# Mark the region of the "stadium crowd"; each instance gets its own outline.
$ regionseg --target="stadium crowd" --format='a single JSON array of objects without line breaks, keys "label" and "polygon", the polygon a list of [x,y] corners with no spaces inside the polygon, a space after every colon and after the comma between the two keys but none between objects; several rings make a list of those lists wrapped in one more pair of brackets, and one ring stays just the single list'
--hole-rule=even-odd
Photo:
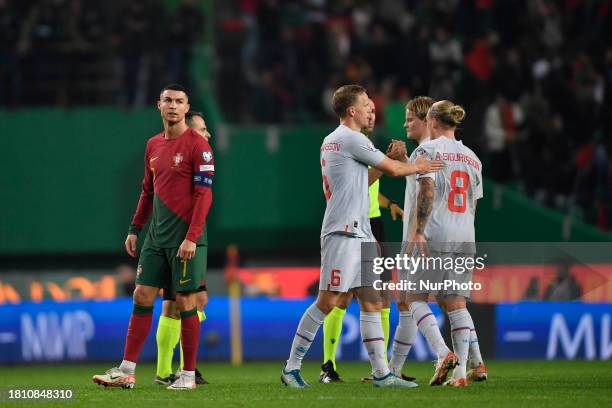
[{"label": "stadium crowd", "polygon": [[[214,63],[216,95],[227,120],[245,123],[302,123],[328,120],[334,116],[329,102],[334,89],[342,83],[363,83],[377,105],[379,123],[385,124],[384,109],[390,103],[407,101],[411,96],[428,94],[436,99],[449,98],[464,105],[469,115],[461,135],[485,162],[485,175],[501,183],[512,184],[540,202],[574,214],[606,230],[612,230],[612,168],[610,164],[612,116],[612,0],[379,0],[233,0],[215,2],[216,45]],[[157,92],[160,83],[179,82],[189,87],[193,45],[202,37],[204,19],[196,0],[179,0],[173,10],[163,0],[134,0],[127,2],[99,2],[91,0],[0,0],[0,107],[43,105],[116,105],[139,108]]]},{"label": "stadium crowd", "polygon": [[331,92],[342,83],[360,83],[366,87],[377,105],[378,119],[384,121],[383,110],[388,103],[408,100],[411,96],[427,94],[437,99],[448,98],[465,105],[469,117],[462,135],[485,161],[485,174],[501,183],[512,183],[542,203],[573,212],[604,229],[612,229],[612,173],[609,159],[612,104],[612,38],[611,2],[606,0],[503,0],[387,0],[375,1],[346,0],[338,1],[314,0],[237,0],[219,5],[217,93],[226,114],[231,120],[250,123],[316,121],[334,115],[329,104]]},{"label": "stadium crowd", "polygon": [[101,2],[93,0],[0,0],[0,95],[0,106],[9,107],[40,105],[56,105],[60,106],[118,104],[128,107],[141,107],[158,92],[160,83],[178,82],[190,86],[189,70],[192,46],[202,32],[204,18],[195,0],[181,0],[174,11],[168,11],[161,0],[132,0],[128,2]]}]

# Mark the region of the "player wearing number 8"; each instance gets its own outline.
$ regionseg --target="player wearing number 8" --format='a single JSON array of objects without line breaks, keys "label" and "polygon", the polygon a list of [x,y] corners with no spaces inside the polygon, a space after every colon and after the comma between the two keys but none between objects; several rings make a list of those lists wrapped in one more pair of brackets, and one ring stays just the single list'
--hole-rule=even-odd
[{"label": "player wearing number 8", "polygon": [[[413,256],[425,253],[431,258],[451,259],[472,257],[475,252],[475,236],[474,223],[477,200],[483,196],[481,163],[473,151],[455,138],[455,132],[465,115],[464,109],[448,100],[433,103],[427,114],[427,127],[431,140],[420,145],[413,153],[418,156],[443,160],[446,166],[440,172],[417,176],[419,191],[417,195],[414,224],[411,228],[411,245],[418,251],[412,251]],[[455,285],[449,290],[430,291],[422,282],[451,281],[461,284],[472,280],[472,270],[460,273],[444,267],[412,271],[412,278],[418,289],[410,292],[406,298],[413,318],[438,356],[438,364],[430,385],[440,385],[445,381],[449,370],[454,367],[453,378],[444,384],[452,386],[467,386],[466,369],[471,332],[475,327],[465,305],[470,295],[469,290],[458,290]],[[451,326],[454,354],[448,350],[432,317],[432,313],[426,302],[429,293],[435,294],[448,314]]]},{"label": "player wearing number 8", "polygon": [[433,185],[433,198],[431,214],[423,225],[415,224],[415,230],[417,241],[424,236],[430,243],[444,244],[444,252],[465,252],[465,243],[475,243],[474,219],[476,210],[476,201],[483,196],[481,163],[473,151],[455,138],[456,127],[464,117],[465,113],[462,108],[449,101],[440,101],[433,104],[428,113],[427,124],[431,140],[420,145],[414,152],[415,156],[445,161],[445,168],[439,172],[416,176],[421,190],[429,190],[428,185]]}]

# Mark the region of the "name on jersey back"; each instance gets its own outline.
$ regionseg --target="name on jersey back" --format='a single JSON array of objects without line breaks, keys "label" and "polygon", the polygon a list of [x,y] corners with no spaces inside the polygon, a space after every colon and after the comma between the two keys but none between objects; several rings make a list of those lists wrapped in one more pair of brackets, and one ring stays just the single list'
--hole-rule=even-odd
[{"label": "name on jersey back", "polygon": [[471,157],[462,153],[455,153],[445,152],[443,153],[437,152],[435,156],[435,160],[451,161],[455,161],[464,162],[473,167],[480,172],[480,167],[481,167],[480,163]]},{"label": "name on jersey back", "polygon": [[321,151],[340,151],[340,143],[330,142],[331,143],[326,143],[321,146]]}]

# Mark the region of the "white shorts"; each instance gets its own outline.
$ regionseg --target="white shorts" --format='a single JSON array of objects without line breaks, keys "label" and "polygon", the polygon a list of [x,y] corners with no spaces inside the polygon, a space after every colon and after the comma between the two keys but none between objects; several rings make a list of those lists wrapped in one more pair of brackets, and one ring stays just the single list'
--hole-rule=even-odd
[{"label": "white shorts", "polygon": [[376,243],[371,239],[355,237],[339,234],[328,234],[321,239],[321,264],[319,290],[324,290],[341,292],[345,293],[354,288],[366,286],[372,286],[374,277],[372,272],[362,271],[362,243],[370,243],[364,247],[369,252],[371,247],[373,253],[367,259],[377,256]]},{"label": "white shorts", "polygon": [[[423,294],[427,293],[439,296],[454,295],[462,296],[469,299],[470,297],[470,290],[461,288],[471,282],[473,277],[473,269],[460,269],[448,268],[437,264],[429,268],[419,268],[412,273],[402,270],[398,273],[400,280],[406,280],[415,284],[415,289],[407,291],[410,293],[417,294]],[[460,258],[474,258],[474,254],[449,252],[440,252],[430,251],[429,257],[442,259],[446,262],[455,262]],[[449,282],[449,288],[431,288],[439,284],[443,284]],[[451,281],[457,285],[450,285]]]}]

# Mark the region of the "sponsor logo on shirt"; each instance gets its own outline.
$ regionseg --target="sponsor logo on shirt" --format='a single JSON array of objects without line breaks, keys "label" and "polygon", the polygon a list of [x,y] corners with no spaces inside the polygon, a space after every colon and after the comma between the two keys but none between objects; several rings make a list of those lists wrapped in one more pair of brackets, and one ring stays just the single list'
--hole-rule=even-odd
[{"label": "sponsor logo on shirt", "polygon": [[200,165],[199,168],[200,171],[214,171],[214,165]]}]

